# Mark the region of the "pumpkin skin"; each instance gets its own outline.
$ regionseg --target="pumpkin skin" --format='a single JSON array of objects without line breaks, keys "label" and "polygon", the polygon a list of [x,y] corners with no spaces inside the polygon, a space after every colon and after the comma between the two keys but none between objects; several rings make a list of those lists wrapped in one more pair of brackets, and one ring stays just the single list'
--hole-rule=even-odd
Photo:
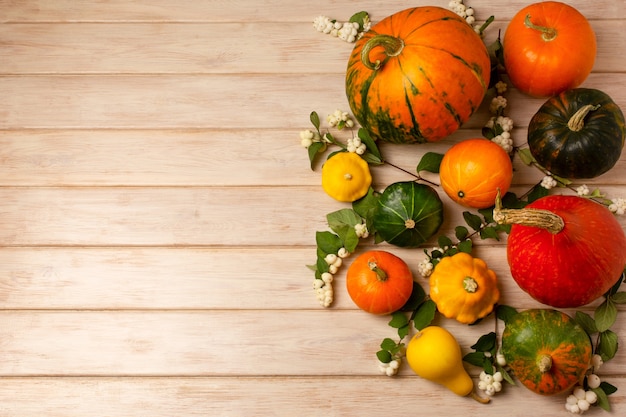
[{"label": "pumpkin skin", "polygon": [[518,380],[527,388],[536,393],[544,395],[553,395],[562,393],[569,390],[582,382],[590,363],[592,355],[592,345],[588,335],[571,317],[562,312],[551,309],[532,309],[520,312],[513,316],[506,324],[502,337],[502,352],[505,357],[507,364],[513,371]]},{"label": "pumpkin skin", "polygon": [[429,279],[430,297],[435,303],[439,312],[446,317],[454,319],[461,323],[471,324],[491,313],[500,296],[496,274],[487,265],[482,259],[473,257],[466,252],[459,252],[452,256],[446,256],[441,259],[434,269]]},{"label": "pumpkin skin", "polygon": [[486,47],[481,39],[467,23],[452,11],[440,7],[427,6],[406,9],[385,18],[375,25],[356,42],[348,63],[346,77],[346,92],[351,110],[360,125],[367,129],[373,138],[394,143],[420,143],[437,141],[451,134],[474,113],[482,101],[490,81],[490,60]]},{"label": "pumpkin skin", "polygon": [[364,159],[354,152],[338,152],[330,157],[325,163],[322,168],[322,188],[328,195],[337,200],[343,202],[352,202],[361,198],[366,195],[372,182],[372,178],[368,163]]},{"label": "pumpkin skin", "polygon": [[372,223],[377,234],[385,241],[396,246],[410,248],[419,246],[435,234],[443,222],[443,204],[437,192],[429,186],[410,181],[393,183],[386,188],[379,198],[377,207],[373,215]]},{"label": "pumpkin skin", "polygon": [[503,195],[509,190],[512,181],[513,171],[511,159],[501,146],[487,139],[481,138],[465,140],[454,145],[445,153],[440,165],[439,173],[442,188],[452,200],[463,206],[480,209],[493,206],[499,189]]},{"label": "pumpkin skin", "polygon": [[[512,19],[507,27],[503,40],[503,53],[504,65],[512,85],[524,93],[536,97],[548,97],[579,86],[588,76],[594,65],[597,47],[595,34],[586,18],[573,7],[561,2],[546,1],[529,5],[518,12]],[[546,28],[548,32],[533,27],[532,25]]]},{"label": "pumpkin skin", "polygon": [[405,305],[411,295],[413,288],[413,276],[408,266],[402,259],[391,253],[384,251],[368,251],[358,256],[349,267],[346,277],[346,284],[348,292],[352,300],[359,308],[372,314],[380,315],[389,314],[398,310]]},{"label": "pumpkin skin", "polygon": [[528,131],[528,142],[531,153],[538,163],[555,175],[569,179],[594,178],[610,170],[619,160],[623,148],[626,133],[624,116],[620,108],[606,93],[596,89],[578,88],[563,92],[547,100],[530,120]]},{"label": "pumpkin skin", "polygon": [[[613,286],[621,276],[626,262],[626,237],[620,224],[612,213],[604,206],[589,199],[577,196],[549,195],[536,200],[522,209],[514,209],[494,210],[494,218],[500,223],[512,224],[507,243],[507,258],[512,276],[519,286],[532,297],[544,304],[558,308],[575,308],[589,303],[601,296]],[[515,224],[522,221],[518,216],[526,217],[529,210],[545,219],[544,211],[561,219],[564,226],[560,231],[524,224]]]}]

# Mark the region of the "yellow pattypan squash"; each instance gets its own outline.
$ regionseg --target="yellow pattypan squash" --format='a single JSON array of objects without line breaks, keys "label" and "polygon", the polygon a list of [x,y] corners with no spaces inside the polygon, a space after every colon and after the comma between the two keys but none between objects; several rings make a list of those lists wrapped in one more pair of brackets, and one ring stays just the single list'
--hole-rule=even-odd
[{"label": "yellow pattypan squash", "polygon": [[328,195],[339,201],[346,202],[352,202],[361,198],[366,195],[371,185],[372,179],[368,163],[364,159],[354,152],[341,152],[331,156],[324,164],[322,168],[322,187]]},{"label": "yellow pattypan squash", "polygon": [[443,257],[435,267],[430,277],[430,297],[435,303],[439,312],[448,318],[452,318],[462,323],[470,324],[486,316],[493,311],[494,305],[499,301],[500,293],[497,284],[496,274],[490,270],[482,259],[473,257],[466,253],[460,252],[452,256]]}]

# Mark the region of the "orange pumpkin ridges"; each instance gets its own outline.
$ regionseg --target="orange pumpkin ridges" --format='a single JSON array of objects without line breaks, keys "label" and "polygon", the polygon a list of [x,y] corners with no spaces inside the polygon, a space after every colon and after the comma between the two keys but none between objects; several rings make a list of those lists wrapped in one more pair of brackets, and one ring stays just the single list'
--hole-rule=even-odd
[{"label": "orange pumpkin ridges", "polygon": [[382,20],[356,42],[348,63],[346,74],[346,91],[351,110],[357,120],[374,138],[395,143],[418,143],[438,141],[454,132],[471,116],[481,103],[489,83],[491,63],[487,50],[481,39],[463,19],[449,10],[440,7],[427,6],[406,9]]},{"label": "orange pumpkin ridges", "polygon": [[347,271],[346,280],[346,286],[349,294],[355,304],[361,309],[370,313],[379,315],[392,313],[400,309],[408,300],[413,290],[413,276],[407,264],[400,258],[390,252],[373,250],[363,253],[354,260]]}]

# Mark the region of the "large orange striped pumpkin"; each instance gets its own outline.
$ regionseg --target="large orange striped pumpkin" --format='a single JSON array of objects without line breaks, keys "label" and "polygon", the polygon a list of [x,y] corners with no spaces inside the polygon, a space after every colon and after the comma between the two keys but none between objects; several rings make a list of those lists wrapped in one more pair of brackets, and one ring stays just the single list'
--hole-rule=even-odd
[{"label": "large orange striped pumpkin", "polygon": [[480,37],[466,21],[451,11],[440,7],[426,6],[407,9],[387,17],[375,25],[357,41],[348,63],[346,78],[346,91],[351,110],[357,120],[374,138],[393,143],[414,143],[435,142],[453,133],[473,114],[480,104],[489,85],[490,75],[490,59],[486,47]]}]

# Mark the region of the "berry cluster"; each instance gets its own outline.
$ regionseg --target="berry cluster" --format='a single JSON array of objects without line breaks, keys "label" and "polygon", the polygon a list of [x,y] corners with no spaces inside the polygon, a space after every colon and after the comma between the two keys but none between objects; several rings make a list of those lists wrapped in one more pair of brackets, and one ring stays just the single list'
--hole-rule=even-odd
[{"label": "berry cluster", "polygon": [[451,0],[448,5],[449,9],[454,12],[461,17],[464,18],[469,25],[474,25],[475,21],[474,13],[474,9],[465,5],[463,0]]},{"label": "berry cluster", "polygon": [[490,104],[489,109],[493,116],[488,120],[485,126],[487,128],[491,131],[491,140],[499,145],[509,154],[513,149],[513,141],[511,136],[511,132],[513,128],[513,121],[510,117],[504,116],[504,111],[508,104],[507,100],[503,95],[507,90],[507,83],[500,81],[498,81],[495,86],[497,94],[492,100]]},{"label": "berry cluster", "polygon": [[319,32],[333,36],[350,43],[354,42],[362,36],[362,33],[370,29],[371,23],[368,16],[364,16],[362,24],[356,21],[342,22],[332,19],[326,16],[320,15],[313,20],[313,27]]},{"label": "berry cluster", "polygon": [[498,392],[502,391],[502,386],[503,376],[501,372],[496,372],[492,375],[482,371],[479,376],[478,388],[483,391],[484,391],[487,396],[494,396]]},{"label": "berry cluster", "polygon": [[401,364],[401,360],[400,358],[396,358],[387,363],[381,362],[379,360],[379,369],[382,374],[389,376],[393,376],[397,374],[400,366]]},{"label": "berry cluster", "polygon": [[336,274],[343,263],[343,259],[347,258],[351,254],[344,248],[340,248],[336,254],[328,254],[324,259],[328,266],[328,272],[321,273],[321,279],[316,278],[313,282],[313,286],[318,300],[323,307],[328,307],[332,304],[334,297],[334,293],[332,285],[334,278],[334,274]]}]

